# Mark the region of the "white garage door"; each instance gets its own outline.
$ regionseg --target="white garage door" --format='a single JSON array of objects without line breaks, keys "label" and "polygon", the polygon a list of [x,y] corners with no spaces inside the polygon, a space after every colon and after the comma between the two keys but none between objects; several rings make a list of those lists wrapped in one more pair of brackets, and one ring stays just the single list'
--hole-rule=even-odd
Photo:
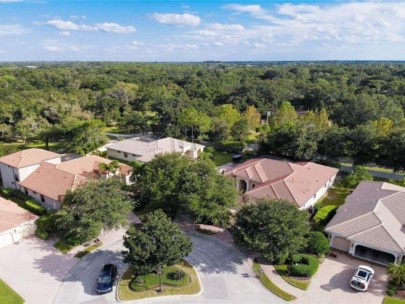
[{"label": "white garage door", "polygon": [[7,233],[5,234],[0,234],[0,248],[1,248],[9,245],[13,243],[11,233]]}]

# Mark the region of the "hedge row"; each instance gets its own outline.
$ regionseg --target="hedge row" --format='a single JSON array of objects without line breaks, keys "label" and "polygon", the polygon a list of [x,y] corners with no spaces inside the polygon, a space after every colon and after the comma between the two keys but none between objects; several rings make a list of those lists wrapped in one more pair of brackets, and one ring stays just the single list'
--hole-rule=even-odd
[{"label": "hedge row", "polygon": [[328,205],[319,209],[315,215],[313,219],[313,221],[317,224],[326,224],[335,214],[338,207],[339,206],[332,205]]},{"label": "hedge row", "polygon": [[313,256],[305,254],[297,254],[292,257],[292,261],[290,267],[290,272],[293,276],[306,277],[310,277],[314,275],[317,271],[319,267],[319,263],[317,259]]},{"label": "hedge row", "polygon": [[0,191],[1,195],[6,198],[9,199],[17,204],[22,208],[27,210],[39,216],[43,215],[47,213],[47,210],[29,196],[19,191],[19,190],[7,188],[2,188]]}]

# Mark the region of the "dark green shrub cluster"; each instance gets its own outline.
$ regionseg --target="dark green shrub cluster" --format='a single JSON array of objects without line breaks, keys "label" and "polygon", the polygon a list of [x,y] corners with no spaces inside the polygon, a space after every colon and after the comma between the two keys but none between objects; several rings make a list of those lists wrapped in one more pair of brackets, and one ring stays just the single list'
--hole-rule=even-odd
[{"label": "dark green shrub cluster", "polygon": [[10,198],[13,193],[14,189],[8,188],[1,188],[0,190],[1,196],[5,197],[6,198]]},{"label": "dark green shrub cluster", "polygon": [[47,239],[49,235],[46,231],[41,231],[43,230],[36,229],[35,234],[37,237],[43,240],[46,240]]},{"label": "dark green shrub cluster", "polygon": [[322,232],[315,231],[311,231],[308,235],[307,242],[307,252],[315,255],[320,256],[327,253],[328,252],[330,248],[328,239],[326,238]]},{"label": "dark green shrub cluster", "polygon": [[290,266],[290,271],[291,275],[295,276],[304,277],[310,277],[314,275],[317,271],[319,267],[319,264],[316,258],[310,255],[304,254],[297,254],[292,257],[292,262]]},{"label": "dark green shrub cluster", "polygon": [[395,282],[391,281],[390,280],[387,287],[386,294],[389,296],[394,296],[396,294],[397,288],[397,284]]},{"label": "dark green shrub cluster", "polygon": [[40,215],[45,215],[47,211],[46,209],[34,200],[33,199],[29,199],[25,201],[25,207],[22,207],[25,209],[37,215],[42,216]]},{"label": "dark green shrub cluster", "polygon": [[338,206],[332,205],[328,205],[319,209],[315,215],[313,219],[314,223],[320,225],[324,225],[328,223],[336,213]]},{"label": "dark green shrub cluster", "polygon": [[178,270],[168,273],[167,277],[171,280],[178,281],[184,278],[186,274],[184,271],[180,270]]}]

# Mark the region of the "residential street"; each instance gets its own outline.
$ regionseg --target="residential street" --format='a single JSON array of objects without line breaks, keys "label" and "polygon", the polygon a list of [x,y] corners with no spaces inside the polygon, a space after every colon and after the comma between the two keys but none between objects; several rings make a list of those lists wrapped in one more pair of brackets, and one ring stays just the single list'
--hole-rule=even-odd
[{"label": "residential street", "polygon": [[[202,295],[182,297],[181,303],[285,303],[283,301],[266,290],[256,278],[246,261],[236,250],[215,238],[193,232],[191,234],[194,245],[193,250],[188,259],[198,270],[203,286]],[[89,255],[77,263],[68,274],[60,287],[54,300],[55,304],[92,303],[116,303],[115,292],[104,295],[95,295],[94,290],[96,278],[103,264],[109,262],[116,263],[121,273],[124,268],[120,254],[123,244],[119,241]],[[139,301],[136,303],[179,303],[179,296],[170,298],[157,298]]]}]

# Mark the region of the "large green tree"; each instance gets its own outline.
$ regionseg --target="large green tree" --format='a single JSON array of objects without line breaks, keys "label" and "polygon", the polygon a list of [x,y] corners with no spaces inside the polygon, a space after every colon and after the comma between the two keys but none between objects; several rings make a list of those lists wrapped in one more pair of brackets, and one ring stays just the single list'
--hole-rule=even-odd
[{"label": "large green tree", "polygon": [[234,241],[239,245],[245,246],[256,253],[262,256],[271,262],[276,263],[281,262],[288,256],[296,253],[303,248],[305,248],[306,242],[305,236],[310,230],[306,212],[298,210],[298,208],[289,202],[280,200],[271,200],[262,199],[253,204],[245,206],[237,213],[234,225],[232,231]]},{"label": "large green tree", "polygon": [[178,208],[182,206],[189,209],[195,216],[197,222],[213,223],[222,225],[226,225],[229,221],[229,207],[235,203],[237,198],[237,193],[230,180],[217,173],[214,163],[208,159],[199,159],[195,161],[191,161],[186,157],[176,153],[157,156],[153,160],[142,167],[137,180],[133,187],[136,201],[141,206],[148,205],[147,209],[162,209],[167,213],[173,217],[176,213]]},{"label": "large green tree", "polygon": [[124,247],[127,249],[122,252],[124,257],[124,262],[129,264],[135,270],[136,274],[145,274],[156,271],[160,274],[163,267],[173,265],[178,263],[188,256],[192,249],[192,244],[190,240],[186,235],[182,233],[178,226],[169,219],[162,210],[157,210],[141,217],[142,224],[135,224],[131,226],[124,237]]},{"label": "large green tree", "polygon": [[52,216],[59,232],[68,244],[77,245],[98,237],[102,230],[109,231],[126,225],[129,213],[133,207],[126,191],[122,190],[122,183],[116,178],[110,178],[90,181],[76,189],[75,191],[67,193],[60,210]]}]

